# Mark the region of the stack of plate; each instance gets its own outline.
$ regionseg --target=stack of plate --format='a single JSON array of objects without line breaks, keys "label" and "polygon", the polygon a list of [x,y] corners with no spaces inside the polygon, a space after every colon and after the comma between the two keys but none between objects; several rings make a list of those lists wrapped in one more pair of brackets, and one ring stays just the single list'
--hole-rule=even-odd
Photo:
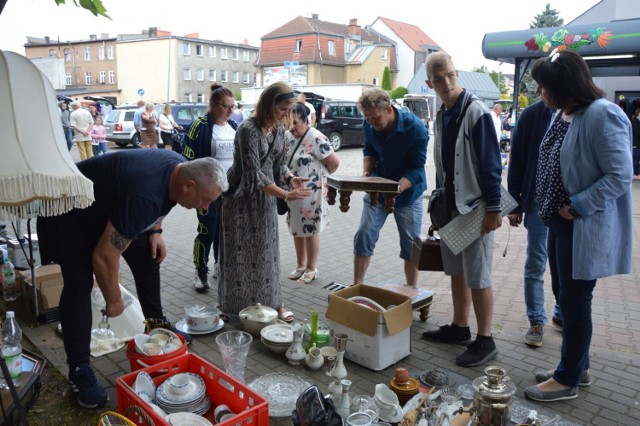
[{"label": "stack of plate", "polygon": [[293,341],[293,333],[289,324],[273,324],[275,325],[270,325],[263,328],[260,333],[262,343],[274,352],[280,354],[284,354],[291,345]]},{"label": "stack of plate", "polygon": [[174,375],[163,382],[156,390],[156,399],[158,406],[168,413],[188,412],[202,415],[206,413],[212,405],[206,391],[205,381],[197,374],[186,372]]}]

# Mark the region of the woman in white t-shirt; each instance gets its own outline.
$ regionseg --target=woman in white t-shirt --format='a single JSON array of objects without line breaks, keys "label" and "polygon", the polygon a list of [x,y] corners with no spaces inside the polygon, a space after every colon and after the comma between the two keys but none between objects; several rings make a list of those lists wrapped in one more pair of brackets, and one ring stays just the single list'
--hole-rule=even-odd
[{"label": "woman in white t-shirt", "polygon": [[175,121],[171,113],[172,109],[171,104],[168,103],[164,105],[163,112],[159,117],[159,126],[161,134],[161,139],[165,149],[172,149],[172,141],[171,137],[174,129],[178,129],[183,130],[182,126],[178,125]]}]

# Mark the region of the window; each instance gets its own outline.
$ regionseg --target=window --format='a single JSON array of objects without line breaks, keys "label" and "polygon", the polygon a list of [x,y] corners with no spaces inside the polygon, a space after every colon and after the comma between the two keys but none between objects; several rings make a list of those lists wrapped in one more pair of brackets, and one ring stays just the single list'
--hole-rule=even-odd
[{"label": "window", "polygon": [[115,46],[111,45],[107,47],[107,57],[109,60],[113,60],[114,58],[114,47]]},{"label": "window", "polygon": [[336,41],[331,40],[329,41],[328,42],[328,50],[330,55],[334,56],[336,55],[335,42]]},{"label": "window", "polygon": [[237,48],[233,48],[232,51],[232,60],[238,60],[239,58],[239,49]]},{"label": "window", "polygon": [[50,49],[49,52],[49,57],[53,57],[56,56],[56,53],[54,49]]},{"label": "window", "polygon": [[92,85],[92,75],[90,71],[86,71],[88,72],[85,72],[85,85]]},{"label": "window", "polygon": [[295,41],[295,45],[294,50],[295,53],[299,53],[301,51],[302,45],[302,41],[303,40],[299,39]]},{"label": "window", "polygon": [[235,71],[233,72],[232,73],[232,82],[235,83],[239,83],[239,72]]},{"label": "window", "polygon": [[209,46],[209,56],[213,58],[217,57],[216,56],[217,51],[216,46]]},{"label": "window", "polygon": [[199,56],[203,56],[203,45],[197,44],[196,47],[196,55]]},{"label": "window", "polygon": [[352,44],[350,43],[346,43],[345,46],[345,52],[346,54],[350,54],[352,51]]},{"label": "window", "polygon": [[211,70],[209,70],[209,81],[216,81],[217,77],[216,73],[217,74],[215,69]]},{"label": "window", "polygon": [[99,83],[101,84],[105,84],[106,82],[106,72],[104,71],[100,71],[99,76]]},{"label": "window", "polygon": [[183,69],[183,80],[191,80],[191,70],[190,68],[187,68]]},{"label": "window", "polygon": [[71,62],[72,60],[71,50],[69,48],[65,48],[63,51],[64,57],[64,61],[67,62]]},{"label": "window", "polygon": [[198,94],[197,95],[197,102],[199,103],[203,103],[205,102],[204,98],[204,94],[200,93]]},{"label": "window", "polygon": [[204,81],[204,69],[199,68],[198,70],[197,68],[196,77],[197,81]]},{"label": "window", "polygon": [[184,96],[184,101],[187,102],[192,102],[192,94],[190,93],[185,93]]},{"label": "window", "polygon": [[190,55],[190,43],[183,43],[183,55],[187,56]]},{"label": "window", "polygon": [[84,57],[85,61],[90,61],[91,59],[91,51],[90,47],[85,47],[84,50]]},{"label": "window", "polygon": [[228,59],[227,52],[227,48],[225,47],[221,47],[220,50],[220,55],[221,59]]},{"label": "window", "polygon": [[99,60],[105,60],[105,47],[106,46],[103,45],[99,46],[99,50],[98,57]]},{"label": "window", "polygon": [[227,73],[227,71],[221,71],[220,81],[223,82],[228,82]]},{"label": "window", "polygon": [[66,86],[71,86],[73,85],[73,81],[72,74],[71,72],[66,72],[65,77],[65,82]]},{"label": "window", "polygon": [[380,81],[378,77],[374,77],[373,80],[373,85],[379,86],[379,81]]},{"label": "window", "polygon": [[388,54],[388,49],[384,48],[383,47],[381,54],[381,59],[383,60],[387,60]]},{"label": "window", "polygon": [[250,80],[250,73],[248,72],[244,72],[243,75],[243,83],[245,84],[249,84]]},{"label": "window", "polygon": [[109,84],[114,84],[116,83],[115,78],[115,71],[110,71],[108,72]]},{"label": "window", "polygon": [[242,53],[243,59],[243,61],[249,61],[249,51],[245,50],[244,49]]},{"label": "window", "polygon": [[257,60],[258,56],[258,52],[256,51],[254,51],[253,54],[253,58],[254,62]]}]

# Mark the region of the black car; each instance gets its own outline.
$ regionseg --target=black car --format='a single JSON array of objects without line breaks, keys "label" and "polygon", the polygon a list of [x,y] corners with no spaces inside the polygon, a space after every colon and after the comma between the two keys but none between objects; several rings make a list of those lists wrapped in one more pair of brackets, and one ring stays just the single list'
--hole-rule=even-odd
[{"label": "black car", "polygon": [[343,147],[352,146],[362,146],[364,142],[363,131],[363,123],[364,117],[358,109],[356,101],[325,99],[320,104],[316,112],[317,119],[316,124],[317,129],[329,138],[335,152]]}]

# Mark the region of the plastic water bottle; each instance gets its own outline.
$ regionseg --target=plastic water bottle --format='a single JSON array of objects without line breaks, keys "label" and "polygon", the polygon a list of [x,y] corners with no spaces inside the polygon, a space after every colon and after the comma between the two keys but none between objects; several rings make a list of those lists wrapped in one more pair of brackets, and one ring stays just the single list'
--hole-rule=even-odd
[{"label": "plastic water bottle", "polygon": [[8,311],[6,314],[6,319],[2,329],[2,339],[3,343],[2,350],[2,355],[7,365],[11,379],[16,380],[22,372],[22,348],[21,344],[22,338],[22,332],[16,320],[14,311]]},{"label": "plastic water bottle", "polygon": [[15,274],[15,269],[8,256],[6,253],[2,267],[3,280],[2,284],[4,300],[7,301],[11,301],[16,300],[18,296],[16,287]]}]

